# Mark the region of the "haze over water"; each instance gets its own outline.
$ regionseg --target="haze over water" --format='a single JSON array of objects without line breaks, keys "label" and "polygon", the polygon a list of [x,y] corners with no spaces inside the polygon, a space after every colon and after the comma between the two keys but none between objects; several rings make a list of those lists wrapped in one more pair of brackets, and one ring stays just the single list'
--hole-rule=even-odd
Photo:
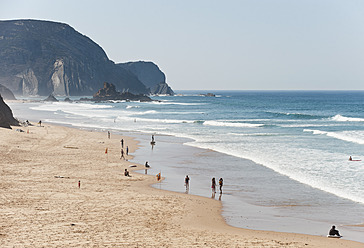
[{"label": "haze over water", "polygon": [[[154,97],[159,102],[113,102],[93,103],[89,102],[77,103],[60,102],[56,103],[9,103],[16,117],[37,121],[50,122],[97,129],[148,133],[156,136],[157,144],[151,152],[148,141],[140,135],[141,144],[145,147],[137,151],[136,162],[143,162],[148,159],[153,168],[152,173],[162,170],[166,179],[162,187],[168,189],[184,192],[183,185],[175,182],[182,180],[185,174],[191,174],[191,193],[210,197],[210,185],[211,177],[224,177],[225,183],[222,199],[224,206],[224,215],[229,223],[243,227],[293,232],[300,232],[321,235],[323,228],[329,229],[331,224],[343,225],[364,223],[364,161],[348,161],[350,155],[355,160],[364,160],[364,92],[346,92],[314,91],[310,92],[232,91],[219,91],[216,97],[201,96],[195,92],[177,92],[183,94],[178,96]],[[360,234],[363,228],[343,227],[349,239],[364,241]],[[244,214],[256,217],[247,220]],[[302,230],[298,227],[297,222],[303,223]],[[262,220],[268,217],[267,223]],[[192,154],[194,158],[187,158]]]}]

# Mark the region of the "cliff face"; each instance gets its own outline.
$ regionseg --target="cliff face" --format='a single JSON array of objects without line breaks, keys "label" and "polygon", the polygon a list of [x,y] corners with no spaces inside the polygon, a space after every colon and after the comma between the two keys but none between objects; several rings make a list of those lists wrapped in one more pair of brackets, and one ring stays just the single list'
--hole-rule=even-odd
[{"label": "cliff face", "polygon": [[91,95],[97,91],[102,86],[105,81],[111,82],[120,90],[128,90],[134,93],[148,93],[147,89],[134,74],[110,61],[102,48],[90,39],[76,31],[67,24],[46,21],[28,20],[16,20],[12,21],[0,21],[0,83],[10,89],[14,94],[25,95],[50,95],[50,94],[71,96],[82,95]]},{"label": "cliff face", "polygon": [[13,93],[6,87],[0,84],[0,95],[4,98],[2,99],[11,100],[16,100],[16,99]]},{"label": "cliff face", "polygon": [[149,90],[151,94],[163,94],[174,95],[173,91],[166,82],[166,78],[164,73],[160,70],[158,66],[152,62],[139,61],[137,62],[132,62],[122,63],[116,64],[119,66],[128,70],[136,76]]},{"label": "cliff face", "polygon": [[19,123],[18,121],[14,119],[12,112],[10,108],[3,100],[2,96],[0,94],[0,127],[7,128],[11,128],[10,125],[14,125],[18,127]]}]

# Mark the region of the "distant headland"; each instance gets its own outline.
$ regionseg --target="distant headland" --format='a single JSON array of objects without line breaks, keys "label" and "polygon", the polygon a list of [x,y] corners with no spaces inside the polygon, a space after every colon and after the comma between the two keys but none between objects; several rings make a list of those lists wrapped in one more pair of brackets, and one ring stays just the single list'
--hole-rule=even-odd
[{"label": "distant headland", "polygon": [[108,58],[104,50],[96,43],[67,24],[49,21],[33,20],[10,20],[8,21],[0,21],[0,49],[1,53],[0,68],[0,83],[16,95],[25,96],[39,95],[43,96],[54,95],[71,96],[92,95],[103,86],[103,82],[110,82],[120,91],[136,94],[165,94],[174,95],[173,91],[166,82],[166,78],[163,72],[154,63],[141,61],[116,64]]}]

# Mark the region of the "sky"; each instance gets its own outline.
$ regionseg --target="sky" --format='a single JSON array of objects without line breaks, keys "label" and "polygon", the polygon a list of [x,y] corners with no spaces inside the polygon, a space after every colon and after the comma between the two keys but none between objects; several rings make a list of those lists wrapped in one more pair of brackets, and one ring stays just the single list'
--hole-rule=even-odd
[{"label": "sky", "polygon": [[42,0],[0,0],[0,20],[27,19],[49,20],[68,24],[100,45],[114,63],[133,61],[153,61],[166,75],[168,84],[175,90],[364,90],[364,1],[360,0],[211,0],[105,0],[101,1],[89,0],[64,0],[60,1]]}]

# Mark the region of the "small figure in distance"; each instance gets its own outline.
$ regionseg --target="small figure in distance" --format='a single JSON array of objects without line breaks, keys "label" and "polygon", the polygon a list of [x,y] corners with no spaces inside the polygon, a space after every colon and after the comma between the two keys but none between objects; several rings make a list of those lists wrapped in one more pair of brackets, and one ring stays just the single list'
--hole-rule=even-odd
[{"label": "small figure in distance", "polygon": [[152,135],[152,140],[150,141],[154,142],[154,135]]},{"label": "small figure in distance", "polygon": [[212,184],[211,189],[212,187],[212,192],[213,194],[216,193],[216,182],[215,178],[212,178]]},{"label": "small figure in distance", "polygon": [[124,146],[124,140],[122,138],[120,142],[121,144],[122,149]]},{"label": "small figure in distance", "polygon": [[120,159],[122,159],[122,157],[125,161],[124,151],[125,150],[121,149],[121,155]]},{"label": "small figure in distance", "polygon": [[334,236],[341,237],[341,235],[340,235],[338,230],[337,230],[335,226],[332,226],[332,227],[329,232],[329,236]]},{"label": "small figure in distance", "polygon": [[186,194],[189,190],[189,183],[190,177],[189,179],[188,175],[186,175],[185,180]]},{"label": "small figure in distance", "polygon": [[220,194],[222,194],[223,178],[220,178],[219,181]]},{"label": "small figure in distance", "polygon": [[151,167],[150,166],[148,163],[148,161],[146,161],[145,166],[147,168]]},{"label": "small figure in distance", "polygon": [[38,122],[39,126],[43,126],[41,125],[42,123],[42,121],[41,120]]},{"label": "small figure in distance", "polygon": [[124,175],[125,176],[130,177],[129,171],[126,169],[125,168]]},{"label": "small figure in distance", "polygon": [[350,155],[349,160],[350,161],[352,161],[352,157]]},{"label": "small figure in distance", "polygon": [[108,139],[110,139],[110,131],[108,131]]}]

